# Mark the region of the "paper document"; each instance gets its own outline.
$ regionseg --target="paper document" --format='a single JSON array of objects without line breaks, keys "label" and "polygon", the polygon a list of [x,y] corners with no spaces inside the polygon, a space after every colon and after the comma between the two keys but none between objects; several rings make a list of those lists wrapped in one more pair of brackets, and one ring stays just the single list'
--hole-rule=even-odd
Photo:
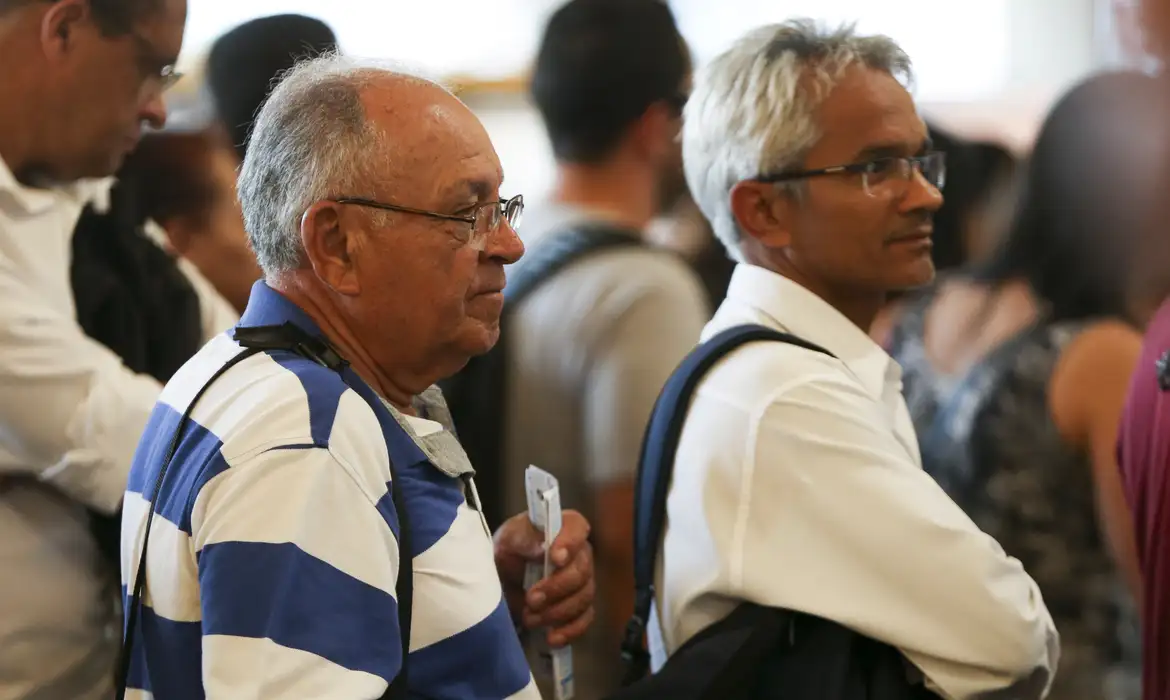
[{"label": "paper document", "polygon": [[[562,516],[558,482],[554,476],[534,466],[528,466],[525,477],[528,511],[530,520],[536,529],[544,534],[544,561],[528,563],[525,578],[525,589],[529,588],[542,579],[550,576],[555,568],[551,560],[552,545],[561,530]],[[548,650],[555,687],[555,700],[569,700],[573,698],[574,690],[571,646]],[[547,647],[547,640],[542,636],[541,644]]]}]

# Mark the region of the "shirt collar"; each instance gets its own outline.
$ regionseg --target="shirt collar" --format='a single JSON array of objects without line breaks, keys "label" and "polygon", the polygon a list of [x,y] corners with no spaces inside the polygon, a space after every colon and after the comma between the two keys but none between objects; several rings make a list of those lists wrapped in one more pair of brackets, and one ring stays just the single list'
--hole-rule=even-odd
[{"label": "shirt collar", "polygon": [[[341,372],[345,383],[373,407],[375,401],[380,402],[387,410],[386,417],[378,416],[387,439],[387,447],[391,461],[397,465],[413,465],[429,460],[429,455],[413,438],[413,428],[408,432],[403,428],[404,418],[386,399],[382,397],[350,367]],[[298,306],[284,295],[269,286],[261,279],[253,285],[248,303],[237,327],[272,326],[290,322],[306,332],[318,337],[324,336],[317,324]],[[391,427],[398,427],[403,432],[394,432]],[[395,425],[383,422],[390,419]]]},{"label": "shirt collar", "polygon": [[284,295],[268,286],[265,281],[260,280],[253,285],[248,303],[238,325],[244,327],[281,325],[286,322],[291,322],[298,327],[315,336],[323,336],[320,328],[302,309]]},{"label": "shirt collar", "polygon": [[92,202],[100,210],[109,209],[109,194],[114,182],[112,178],[83,180],[73,183],[43,189],[27,187],[21,184],[2,158],[0,158],[0,197],[12,203],[25,214],[33,215],[42,214],[56,206],[66,202],[82,207]]},{"label": "shirt collar", "polygon": [[811,291],[784,276],[757,266],[740,263],[734,271],[727,295],[728,299],[756,310],[778,327],[825,348],[841,359],[875,397],[882,397],[887,385],[901,385],[901,368],[877,343],[839,311]]}]

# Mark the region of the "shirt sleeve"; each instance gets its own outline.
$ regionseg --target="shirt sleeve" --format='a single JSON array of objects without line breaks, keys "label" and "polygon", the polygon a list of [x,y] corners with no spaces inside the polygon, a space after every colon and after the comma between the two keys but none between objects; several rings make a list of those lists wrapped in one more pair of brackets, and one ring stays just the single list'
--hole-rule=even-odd
[{"label": "shirt sleeve", "polygon": [[1056,670],[1059,645],[1055,627],[1034,581],[992,538],[983,533],[917,464],[896,438],[879,404],[845,376],[821,374],[777,394],[760,417],[753,456],[747,465],[731,552],[731,582],[748,600],[798,610],[833,620],[899,649],[925,676],[928,686],[947,699],[994,697],[1027,699],[1043,697]]},{"label": "shirt sleeve", "polygon": [[11,261],[0,262],[0,473],[29,475],[49,483],[74,500],[109,514],[119,509],[132,459],[142,431],[162,388],[153,378],[130,371],[116,354],[86,336],[75,320],[54,309],[11,268]]},{"label": "shirt sleeve", "polygon": [[583,385],[584,397],[584,445],[587,477],[593,484],[603,484],[625,479],[633,479],[636,474],[642,441],[654,404],[670,375],[686,355],[696,346],[704,325],[710,317],[709,304],[697,280],[679,262],[678,268],[664,266],[671,274],[659,274],[657,279],[650,280],[621,310],[599,342]]},{"label": "shirt sleeve", "polygon": [[377,498],[367,491],[359,474],[332,450],[311,447],[270,450],[230,468],[209,481],[200,492],[192,512],[192,545],[196,552],[203,637],[203,684],[208,700],[243,698],[258,700],[298,700],[302,698],[379,699],[403,665],[395,590],[399,568],[396,519],[390,497]]}]

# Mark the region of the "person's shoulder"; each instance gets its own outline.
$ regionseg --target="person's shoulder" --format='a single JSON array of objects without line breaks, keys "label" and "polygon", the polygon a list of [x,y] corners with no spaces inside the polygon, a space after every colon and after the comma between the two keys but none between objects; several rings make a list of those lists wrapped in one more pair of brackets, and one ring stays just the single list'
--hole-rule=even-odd
[{"label": "person's shoulder", "polygon": [[[745,344],[728,352],[711,368],[699,386],[699,395],[717,398],[724,402],[741,406],[745,410],[758,415],[769,405],[801,392],[854,392],[863,390],[840,360],[830,355],[789,343],[777,341],[759,341]],[[708,342],[720,332],[753,321],[736,317],[724,309],[709,323],[703,333],[703,339]]]},{"label": "person's shoulder", "polygon": [[587,261],[591,266],[609,273],[611,277],[620,283],[646,284],[651,283],[674,285],[693,283],[698,284],[698,275],[682,255],[672,250],[645,242],[631,245],[614,247],[600,252]]},{"label": "person's shoulder", "polygon": [[[260,353],[244,360],[213,381],[212,377],[227,363],[244,351],[225,333],[212,340],[173,377],[164,390],[159,401],[179,413],[191,408],[191,419],[220,440],[225,458],[242,458],[269,449],[284,447],[329,447],[334,425],[341,421],[360,424],[358,433],[374,435],[381,442],[377,419],[368,405],[349,388],[337,372],[290,353]],[[206,384],[206,389],[196,405],[190,403]]]},{"label": "person's shoulder", "polygon": [[652,304],[671,314],[701,317],[701,321],[706,321],[710,315],[709,301],[697,272],[677,253],[658,247],[642,244],[615,247],[597,252],[566,269],[561,284],[562,288],[590,288],[598,302],[598,309],[607,307],[620,314],[639,304]]},{"label": "person's shoulder", "polygon": [[593,251],[568,265],[546,281],[517,308],[521,317],[544,318],[552,314],[560,318],[577,319],[577,323],[567,324],[564,331],[574,335],[600,339],[609,337],[629,319],[652,316],[658,323],[689,335],[688,344],[694,343],[702,326],[710,317],[710,304],[697,273],[677,254],[640,243],[633,243]]},{"label": "person's shoulder", "polygon": [[1120,320],[1108,319],[1089,323],[1076,331],[1063,345],[1049,381],[1049,408],[1058,427],[1067,438],[1079,444],[1097,413],[1122,402],[1142,351],[1142,338],[1140,332],[1132,325]]},{"label": "person's shoulder", "polygon": [[1117,319],[1105,319],[1091,322],[1078,328],[1065,342],[1054,370],[1054,381],[1063,374],[1074,380],[1091,382],[1109,373],[1101,370],[1127,367],[1132,368],[1141,352],[1142,336],[1139,330],[1131,324]]}]

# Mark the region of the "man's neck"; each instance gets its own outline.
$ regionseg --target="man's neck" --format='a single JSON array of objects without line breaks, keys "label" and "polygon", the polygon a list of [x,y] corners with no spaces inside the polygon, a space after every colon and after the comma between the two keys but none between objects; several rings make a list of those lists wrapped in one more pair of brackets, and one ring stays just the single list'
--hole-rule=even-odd
[{"label": "man's neck", "polygon": [[622,161],[616,161],[587,165],[561,163],[558,167],[558,181],[552,193],[553,200],[565,204],[600,213],[613,223],[638,231],[643,231],[657,213],[658,183],[654,173]]},{"label": "man's neck", "polygon": [[21,108],[16,100],[11,97],[11,91],[0,84],[0,159],[19,181],[23,181],[22,174],[28,170],[31,158],[29,133],[18,113]]},{"label": "man's neck", "polygon": [[40,121],[30,118],[36,111],[37,105],[31,104],[34,88],[29,82],[29,77],[17,67],[26,62],[22,57],[13,55],[16,51],[9,33],[16,30],[0,21],[0,65],[5,66],[3,80],[0,80],[0,157],[19,182],[28,179],[23,176],[33,165],[33,156],[39,136]]},{"label": "man's neck", "polygon": [[350,365],[355,372],[380,395],[401,412],[408,415],[414,415],[413,399],[433,383],[406,373],[398,374],[385,370],[366,349],[345,321],[345,316],[326,294],[315,288],[321,285],[299,280],[295,276],[267,283],[299,307],[318,327],[329,342]]},{"label": "man's neck", "polygon": [[816,295],[838,311],[865,333],[869,333],[878,314],[887,303],[888,295],[884,293],[864,292],[837,288],[804,274],[786,261],[782,262],[749,258],[748,262],[772,271],[798,284]]}]

